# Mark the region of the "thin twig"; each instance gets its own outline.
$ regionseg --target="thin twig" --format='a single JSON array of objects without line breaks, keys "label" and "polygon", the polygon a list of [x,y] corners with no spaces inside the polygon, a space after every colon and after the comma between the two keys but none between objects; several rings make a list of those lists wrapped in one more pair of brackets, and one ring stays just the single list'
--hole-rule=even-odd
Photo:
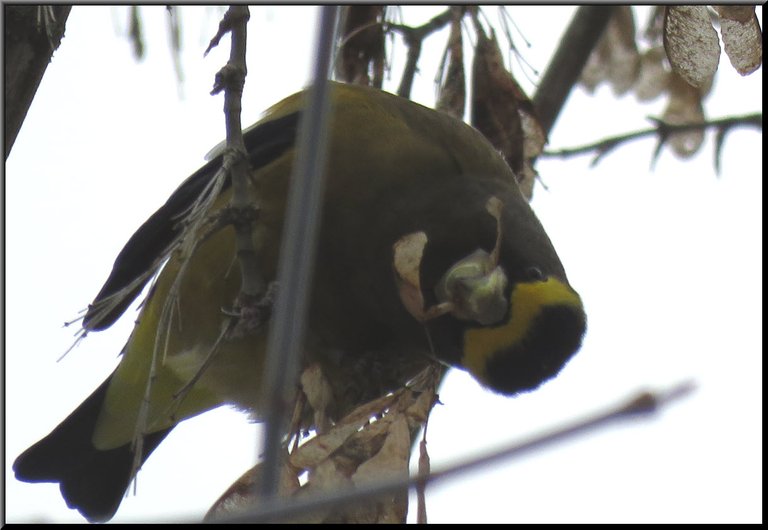
[{"label": "thin twig", "polygon": [[713,128],[717,130],[716,157],[716,168],[719,167],[719,156],[725,134],[736,127],[756,127],[762,130],[762,112],[744,115],[727,117],[688,124],[669,124],[655,118],[648,118],[656,125],[653,127],[610,137],[588,144],[575,147],[544,151],[539,157],[558,158],[567,158],[579,155],[595,152],[595,157],[592,162],[592,166],[596,164],[609,152],[622,145],[631,141],[648,137],[656,137],[659,143],[657,150],[665,143],[671,134],[693,131],[702,131]]},{"label": "thin twig", "polygon": [[393,30],[401,33],[408,49],[406,65],[397,94],[403,97],[409,97],[415,75],[423,41],[428,36],[434,32],[441,29],[451,22],[453,17],[453,10],[450,8],[444,12],[434,17],[429,21],[423,25],[418,27],[413,27],[401,24],[390,23],[386,24],[385,30]]},{"label": "thin twig", "polygon": [[232,43],[229,61],[217,74],[212,95],[224,89],[225,95],[224,109],[226,121],[226,147],[223,164],[224,168],[229,171],[232,183],[231,210],[241,213],[233,224],[235,231],[237,256],[240,264],[241,276],[240,292],[235,306],[248,306],[264,292],[266,283],[260,271],[252,235],[253,231],[253,224],[257,214],[249,198],[248,185],[248,159],[243,139],[241,122],[242,94],[247,71],[246,62],[247,24],[250,14],[246,5],[236,5],[229,8],[221,23],[216,37],[212,41],[212,45],[220,39],[219,33],[229,30],[232,34]]}]

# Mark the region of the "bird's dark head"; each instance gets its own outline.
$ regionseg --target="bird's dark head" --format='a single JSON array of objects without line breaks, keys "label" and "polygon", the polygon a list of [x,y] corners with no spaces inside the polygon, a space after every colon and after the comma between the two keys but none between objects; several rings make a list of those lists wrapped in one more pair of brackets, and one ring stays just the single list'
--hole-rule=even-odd
[{"label": "bird's dark head", "polygon": [[460,363],[479,380],[492,389],[503,394],[510,395],[535,389],[543,382],[555,376],[580,347],[586,328],[586,317],[580,297],[567,283],[553,276],[535,276],[530,279],[513,285],[509,291],[508,310],[502,319],[495,324],[470,326],[463,333],[463,356]]}]

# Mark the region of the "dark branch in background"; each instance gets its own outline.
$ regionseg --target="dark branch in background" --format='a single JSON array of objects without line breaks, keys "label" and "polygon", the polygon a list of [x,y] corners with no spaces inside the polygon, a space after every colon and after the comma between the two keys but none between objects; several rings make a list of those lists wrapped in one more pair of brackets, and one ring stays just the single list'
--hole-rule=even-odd
[{"label": "dark branch in background", "polygon": [[571,90],[577,81],[592,51],[597,44],[613,13],[616,8],[612,6],[582,6],[577,10],[540,82],[533,101],[540,124],[546,136],[548,136]]},{"label": "dark branch in background", "polygon": [[382,22],[386,15],[386,6],[378,5],[365,5],[360,4],[342,7],[339,24],[341,39],[338,48],[335,68],[337,79],[349,83],[375,87],[381,89],[383,84],[386,59],[385,35]]},{"label": "dark branch in background", "polygon": [[141,18],[139,11],[139,6],[135,5],[131,5],[129,12],[129,31],[128,36],[131,42],[134,55],[134,58],[138,61],[144,60],[145,54],[145,46]]},{"label": "dark branch in background", "polygon": [[18,5],[4,7],[5,89],[5,159],[7,159],[48,65],[64,34],[66,22],[71,9],[70,5],[51,5],[45,6]]},{"label": "dark branch in background", "polygon": [[623,144],[636,140],[648,137],[657,137],[657,145],[652,160],[652,168],[658,158],[661,149],[672,134],[711,129],[717,130],[715,150],[715,168],[718,174],[720,173],[722,145],[726,134],[735,128],[742,127],[755,127],[762,130],[762,113],[756,113],[747,115],[728,117],[690,124],[669,124],[655,118],[648,119],[655,123],[655,127],[606,138],[586,145],[543,152],[539,157],[558,158],[565,158],[595,152],[595,156],[591,163],[592,166],[596,165],[605,155]]},{"label": "dark branch in background", "polygon": [[178,87],[181,94],[184,79],[181,61],[181,30],[179,6],[172,6],[168,5],[166,9],[168,17],[167,19],[172,58],[176,75]]},{"label": "dark branch in background", "polygon": [[539,450],[578,435],[589,433],[619,421],[653,417],[663,407],[690,394],[696,388],[692,382],[683,382],[666,391],[655,392],[645,391],[605,411],[567,425],[500,449],[432,473],[427,476],[420,473],[407,479],[393,479],[341,489],[332,494],[311,496],[295,499],[276,499],[249,512],[226,520],[217,519],[215,523],[254,522],[274,521],[291,517],[327,507],[347,505],[352,502],[390,492],[396,491],[406,485],[411,488],[441,479],[454,477],[467,471]]},{"label": "dark branch in background", "polygon": [[426,37],[448,25],[452,20],[452,8],[449,9],[433,18],[424,25],[417,27],[412,27],[400,24],[388,23],[385,27],[386,30],[393,30],[401,33],[408,49],[406,64],[401,82],[397,92],[399,96],[409,98],[421,51],[423,41]]}]

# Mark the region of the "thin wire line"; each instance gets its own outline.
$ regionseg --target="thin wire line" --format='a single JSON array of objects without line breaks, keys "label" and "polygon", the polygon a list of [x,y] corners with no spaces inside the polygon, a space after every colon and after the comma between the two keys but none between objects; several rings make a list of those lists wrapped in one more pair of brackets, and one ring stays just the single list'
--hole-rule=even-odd
[{"label": "thin wire line", "polygon": [[309,496],[294,498],[274,498],[266,503],[262,503],[245,513],[237,514],[229,518],[209,521],[217,524],[226,523],[278,521],[328,507],[344,506],[361,499],[414,487],[420,484],[432,484],[438,480],[460,476],[468,471],[475,470],[548,447],[572,438],[586,434],[620,421],[652,418],[672,403],[688,396],[696,389],[695,383],[687,379],[665,389],[654,391],[641,391],[603,410],[529,437],[525,439],[432,472],[426,476],[419,474],[406,478],[390,478]]},{"label": "thin wire line", "polygon": [[328,123],[330,87],[328,81],[333,56],[338,10],[338,6],[326,5],[321,8],[317,48],[313,76],[314,82],[307,94],[308,99],[300,124],[296,159],[290,187],[278,269],[278,291],[267,348],[268,355],[262,388],[267,391],[266,427],[264,441],[264,467],[260,490],[263,499],[275,496],[278,490],[281,446],[291,402],[295,396],[300,354],[303,343],[308,299],[317,246],[316,237],[320,221],[324,186],[324,173],[327,151],[327,135],[323,134]]}]

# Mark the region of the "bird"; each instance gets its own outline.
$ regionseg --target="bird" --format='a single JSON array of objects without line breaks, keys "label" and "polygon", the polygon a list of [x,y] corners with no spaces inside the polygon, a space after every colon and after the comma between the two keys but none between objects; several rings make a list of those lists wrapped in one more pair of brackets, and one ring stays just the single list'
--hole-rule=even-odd
[{"label": "bird", "polygon": [[[331,114],[327,135],[326,189],[319,230],[303,362],[319,362],[335,395],[329,417],[338,418],[361,403],[404,385],[431,362],[467,370],[483,386],[506,396],[530,391],[557,375],[581,346],[586,329],[586,313],[545,230],[521,192],[507,162],[480,132],[457,118],[378,89],[329,81]],[[84,332],[108,329],[150,284],[117,368],[84,402],[46,436],[21,454],[12,466],[18,481],[59,483],[63,499],[91,523],[112,519],[137,470],[177,423],[227,403],[258,418],[265,402],[258,383],[265,364],[271,296],[280,289],[276,276],[289,184],[297,147],[297,130],[306,106],[306,90],[271,106],[261,120],[243,132],[248,164],[248,198],[255,212],[251,237],[258,259],[257,275],[268,286],[259,302],[261,322],[238,334],[228,325],[241,282],[233,225],[224,221],[233,191],[229,177],[221,177],[223,154],[217,154],[188,178],[132,236],[117,257],[108,278],[83,318]],[[201,235],[190,245],[188,230],[197,218]]]}]

